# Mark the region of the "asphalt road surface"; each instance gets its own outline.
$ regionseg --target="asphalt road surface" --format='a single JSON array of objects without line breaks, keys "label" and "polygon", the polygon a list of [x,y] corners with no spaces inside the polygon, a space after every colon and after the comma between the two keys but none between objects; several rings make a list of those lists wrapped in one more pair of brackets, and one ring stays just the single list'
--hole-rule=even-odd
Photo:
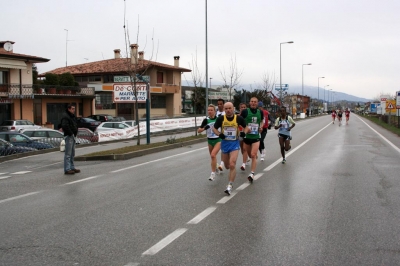
[{"label": "asphalt road surface", "polygon": [[[227,171],[216,177],[215,181],[209,181],[210,163],[206,143],[156,153],[124,161],[75,162],[82,172],[73,176],[63,175],[62,152],[54,152],[0,163],[0,265],[115,265],[122,266],[153,265],[400,265],[400,141],[398,137],[352,114],[349,125],[332,124],[329,115],[300,121],[293,130],[292,150],[287,154],[287,163],[282,165],[276,130],[269,131],[265,141],[267,149],[266,161],[258,163],[255,182],[251,185],[247,180],[248,170],[241,172],[238,159],[237,175],[232,196],[226,196]],[[135,142],[127,142],[77,149],[77,155]]]}]

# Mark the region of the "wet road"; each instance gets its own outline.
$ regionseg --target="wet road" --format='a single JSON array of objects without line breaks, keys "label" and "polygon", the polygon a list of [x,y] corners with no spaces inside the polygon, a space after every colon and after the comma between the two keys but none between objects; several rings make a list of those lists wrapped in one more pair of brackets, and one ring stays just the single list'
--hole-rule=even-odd
[{"label": "wet road", "polygon": [[[238,171],[233,194],[228,198],[223,191],[227,183],[226,171],[212,182],[207,180],[209,173],[209,159],[205,143],[157,153],[125,161],[102,162],[76,162],[83,173],[66,177],[62,172],[62,152],[45,154],[0,164],[0,180],[0,265],[239,265],[400,265],[400,183],[399,179],[400,161],[399,138],[353,115],[349,125],[330,124],[330,118],[326,116],[300,121],[293,130],[292,150],[287,154],[287,163],[282,166],[275,130],[269,131],[265,141],[267,149],[266,161],[258,163],[255,182],[250,186],[246,178],[249,171]],[[86,153],[79,148],[77,153]]]}]

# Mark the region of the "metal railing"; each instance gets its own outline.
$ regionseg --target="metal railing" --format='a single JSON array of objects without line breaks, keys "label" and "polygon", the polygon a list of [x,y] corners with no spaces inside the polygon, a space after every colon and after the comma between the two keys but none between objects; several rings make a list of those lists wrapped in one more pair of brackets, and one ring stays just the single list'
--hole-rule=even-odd
[{"label": "metal railing", "polygon": [[67,86],[35,84],[15,84],[0,84],[0,96],[5,96],[9,98],[34,98],[34,95],[50,95],[55,96],[53,95],[74,96],[90,96],[95,95],[95,88],[91,87]]}]

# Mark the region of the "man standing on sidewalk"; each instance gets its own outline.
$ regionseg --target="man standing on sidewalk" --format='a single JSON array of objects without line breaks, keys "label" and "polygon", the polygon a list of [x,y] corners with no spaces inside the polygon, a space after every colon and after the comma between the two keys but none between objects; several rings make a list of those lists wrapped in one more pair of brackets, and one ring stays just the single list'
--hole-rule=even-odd
[{"label": "man standing on sidewalk", "polygon": [[64,173],[70,175],[81,172],[80,170],[75,168],[74,162],[76,139],[75,139],[78,131],[78,127],[76,118],[75,113],[75,106],[68,104],[66,112],[61,121],[61,126],[63,130],[65,138],[65,144],[64,167]]}]

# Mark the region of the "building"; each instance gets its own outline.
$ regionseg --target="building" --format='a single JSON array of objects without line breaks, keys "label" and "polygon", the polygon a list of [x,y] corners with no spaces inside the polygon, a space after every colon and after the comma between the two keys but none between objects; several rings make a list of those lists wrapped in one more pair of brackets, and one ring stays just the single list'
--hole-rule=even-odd
[{"label": "building", "polygon": [[[89,87],[95,89],[95,101],[93,111],[94,114],[106,114],[114,116],[120,116],[130,120],[135,118],[135,109],[134,100],[130,99],[125,101],[121,101],[116,97],[114,92],[120,87],[133,87],[132,85],[142,86],[146,85],[140,80],[133,78],[140,74],[144,79],[149,81],[150,99],[150,117],[174,117],[182,115],[181,76],[182,72],[191,72],[191,70],[179,67],[179,56],[174,56],[174,64],[170,65],[144,59],[144,51],[138,51],[138,44],[130,44],[130,57],[121,57],[121,49],[114,49],[114,58],[105,60],[64,67],[58,68],[39,75],[43,78],[46,73],[60,74],[68,72],[72,74],[81,87]],[[144,118],[146,115],[145,101],[140,101],[138,96],[138,112],[139,118]]]},{"label": "building", "polygon": [[54,87],[36,84],[33,84],[32,68],[33,64],[49,62],[50,59],[34,56],[24,54],[14,53],[14,41],[0,41],[0,123],[5,120],[10,119],[27,119],[37,124],[52,128],[58,125],[65,110],[66,105],[70,103],[77,105],[77,113],[81,115],[90,115],[94,97],[94,88],[75,87],[69,88],[60,86]]}]

